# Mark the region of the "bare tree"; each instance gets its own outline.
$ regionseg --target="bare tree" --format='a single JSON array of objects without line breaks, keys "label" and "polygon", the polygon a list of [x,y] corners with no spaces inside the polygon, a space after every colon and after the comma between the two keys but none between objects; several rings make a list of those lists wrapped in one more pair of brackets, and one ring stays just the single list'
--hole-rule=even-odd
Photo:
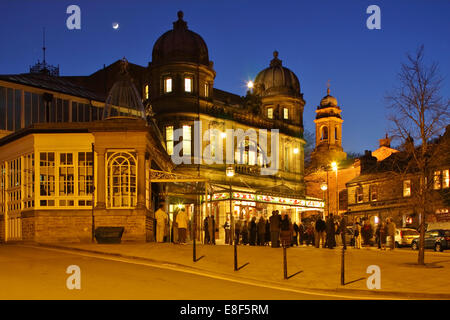
[{"label": "bare tree", "polygon": [[389,118],[392,128],[391,132],[394,138],[398,138],[404,142],[407,164],[405,170],[417,177],[419,182],[414,189],[414,203],[420,218],[420,235],[418,259],[418,263],[422,265],[425,263],[424,250],[424,241],[426,217],[431,208],[430,204],[434,196],[431,175],[443,152],[436,139],[444,130],[449,123],[449,110],[450,100],[445,100],[440,94],[444,78],[439,74],[437,63],[427,64],[424,59],[424,46],[422,45],[412,54],[407,54],[407,61],[401,65],[401,69],[398,75],[399,86],[385,98],[391,111]]}]

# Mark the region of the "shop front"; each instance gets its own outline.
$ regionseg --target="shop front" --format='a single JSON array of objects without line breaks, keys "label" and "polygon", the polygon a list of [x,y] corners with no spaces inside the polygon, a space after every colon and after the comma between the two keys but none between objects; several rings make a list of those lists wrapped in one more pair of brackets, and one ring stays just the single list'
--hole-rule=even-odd
[{"label": "shop front", "polygon": [[[300,198],[288,197],[280,195],[259,193],[255,192],[238,190],[228,191],[224,191],[216,192],[207,196],[207,200],[210,211],[215,217],[218,228],[218,239],[223,242],[225,236],[225,232],[223,226],[227,219],[237,221],[237,219],[246,221],[250,221],[252,217],[269,219],[273,211],[278,210],[279,212],[288,214],[292,222],[299,222],[302,218],[309,217],[312,213],[323,215],[325,204],[323,200],[312,198]],[[202,198],[203,205],[206,205],[205,197]],[[232,211],[233,217],[229,216]]]}]

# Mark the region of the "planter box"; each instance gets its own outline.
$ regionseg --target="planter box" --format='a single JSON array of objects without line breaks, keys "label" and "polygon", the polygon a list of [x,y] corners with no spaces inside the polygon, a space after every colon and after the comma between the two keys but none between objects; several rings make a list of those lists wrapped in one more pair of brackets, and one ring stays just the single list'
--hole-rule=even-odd
[{"label": "planter box", "polygon": [[124,231],[124,227],[99,227],[95,229],[95,237],[98,243],[101,244],[121,243],[121,238]]}]

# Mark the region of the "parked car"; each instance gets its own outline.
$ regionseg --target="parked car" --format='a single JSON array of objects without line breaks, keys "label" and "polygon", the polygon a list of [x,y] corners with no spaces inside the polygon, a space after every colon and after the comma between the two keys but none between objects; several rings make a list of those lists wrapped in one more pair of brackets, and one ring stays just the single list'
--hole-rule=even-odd
[{"label": "parked car", "polygon": [[[395,241],[395,247],[410,246],[411,246],[412,243],[414,239],[418,239],[420,237],[420,233],[416,230],[411,228],[398,228],[397,230],[396,228]],[[390,239],[388,236],[386,245],[390,247]]]},{"label": "parked car", "polygon": [[[450,230],[437,229],[435,230],[430,230],[425,232],[425,249],[433,249],[441,252],[450,248]],[[417,250],[419,246],[419,238],[415,238],[412,242],[411,246],[413,250]]]}]

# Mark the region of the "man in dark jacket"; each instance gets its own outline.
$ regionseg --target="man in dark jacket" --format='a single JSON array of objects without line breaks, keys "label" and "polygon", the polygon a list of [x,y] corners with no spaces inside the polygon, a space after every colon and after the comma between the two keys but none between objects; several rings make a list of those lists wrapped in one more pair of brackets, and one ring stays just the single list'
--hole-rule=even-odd
[{"label": "man in dark jacket", "polygon": [[272,248],[276,248],[280,247],[279,239],[280,233],[280,226],[281,220],[279,214],[278,216],[278,211],[273,211],[271,216],[269,220],[270,222],[271,243]]},{"label": "man in dark jacket", "polygon": [[205,244],[209,244],[210,242],[209,230],[208,225],[208,217],[205,217],[204,222],[204,242]]},{"label": "man in dark jacket", "polygon": [[263,216],[261,216],[257,224],[257,231],[258,241],[258,245],[262,246],[265,245],[265,230],[266,224],[265,220]]},{"label": "man in dark jacket", "polygon": [[326,225],[324,221],[322,220],[320,216],[316,222],[315,226],[315,230],[317,235],[315,238],[315,242],[316,248],[319,248],[320,247],[320,243],[322,243],[322,248],[326,247],[325,246],[325,237]]},{"label": "man in dark jacket", "polygon": [[253,216],[250,223],[250,229],[249,233],[250,235],[249,244],[252,246],[256,245],[257,227],[256,220],[256,216]]},{"label": "man in dark jacket", "polygon": [[327,218],[326,227],[326,232],[327,246],[329,249],[333,249],[335,246],[335,225],[333,215],[331,212],[330,214]]},{"label": "man in dark jacket", "polygon": [[347,230],[346,225],[346,220],[343,214],[342,216],[342,220],[341,218],[340,223],[339,225],[342,242],[344,249],[345,251],[346,249],[346,234]]}]

